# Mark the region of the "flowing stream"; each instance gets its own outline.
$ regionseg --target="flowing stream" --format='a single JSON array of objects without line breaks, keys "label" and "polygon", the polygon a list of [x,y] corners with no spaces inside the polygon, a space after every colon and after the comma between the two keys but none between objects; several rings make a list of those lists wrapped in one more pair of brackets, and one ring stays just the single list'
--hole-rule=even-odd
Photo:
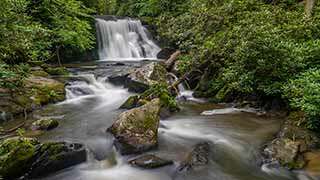
[{"label": "flowing stream", "polygon": [[[50,106],[38,112],[37,116],[45,116],[59,119],[60,123],[59,127],[40,136],[40,141],[70,141],[84,143],[88,150],[88,162],[61,171],[41,179],[52,180],[280,180],[309,179],[303,174],[298,172],[294,173],[280,168],[267,165],[261,166],[260,147],[270,139],[279,131],[282,120],[277,118],[259,116],[251,110],[246,111],[233,108],[227,105],[210,104],[203,100],[192,97],[192,92],[187,90],[180,86],[181,93],[178,98],[182,110],[169,118],[161,120],[161,126],[159,130],[159,145],[157,149],[146,154],[154,154],[166,159],[174,160],[175,164],[161,168],[152,170],[144,170],[130,166],[126,161],[135,156],[120,156],[113,146],[113,136],[105,132],[111,126],[118,115],[123,111],[118,108],[129,96],[134,95],[121,86],[112,85],[107,80],[109,76],[128,71],[134,67],[138,67],[149,62],[143,61],[125,61],[129,59],[154,58],[156,53],[160,50],[145,34],[146,30],[142,27],[140,22],[126,19],[117,21],[105,21],[98,18],[97,25],[100,34],[99,51],[101,59],[111,59],[125,62],[121,63],[102,61],[70,65],[69,69],[74,75],[66,87],[67,95],[66,101]],[[211,146],[209,164],[202,169],[185,172],[176,172],[177,164],[185,158],[186,154],[196,144],[205,141],[210,142]]]},{"label": "flowing stream", "polygon": [[[45,141],[57,140],[64,141],[73,141],[83,143],[88,147],[88,162],[64,170],[43,179],[52,180],[131,180],[137,179],[144,180],[270,180],[305,179],[301,173],[302,178],[298,178],[297,174],[279,168],[261,167],[261,159],[259,154],[261,145],[272,138],[280,128],[281,120],[276,118],[268,118],[260,117],[250,111],[246,112],[228,108],[224,105],[209,104],[204,101],[189,97],[190,92],[186,93],[188,97],[180,101],[182,110],[169,118],[161,120],[161,126],[159,130],[159,145],[158,149],[148,152],[164,158],[174,160],[176,164],[153,170],[145,170],[129,166],[127,160],[135,156],[120,156],[112,145],[113,139],[112,135],[106,133],[106,129],[112,124],[115,119],[122,111],[117,108],[132,94],[122,87],[112,85],[106,80],[109,75],[123,72],[148,62],[127,62],[125,66],[109,62],[92,62],[91,64],[79,65],[74,68],[70,68],[76,78],[68,83],[67,90],[67,100],[61,103],[50,106],[45,110],[41,111],[40,116],[58,117],[60,122],[59,127],[40,136],[40,140]],[[211,143],[211,155],[209,165],[199,171],[181,172],[176,171],[177,163],[181,161],[194,145],[207,140]],[[201,115],[205,111],[212,114]]]}]

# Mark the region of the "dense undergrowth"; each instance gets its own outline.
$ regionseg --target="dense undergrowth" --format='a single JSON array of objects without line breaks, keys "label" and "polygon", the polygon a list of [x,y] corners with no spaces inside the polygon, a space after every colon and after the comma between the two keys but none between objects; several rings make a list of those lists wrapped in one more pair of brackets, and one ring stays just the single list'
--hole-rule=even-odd
[{"label": "dense undergrowth", "polygon": [[29,67],[37,63],[42,63],[50,61],[55,62],[61,61],[62,57],[64,53],[81,53],[89,49],[94,47],[94,29],[93,27],[94,19],[91,15],[96,11],[93,5],[94,10],[85,7],[81,1],[75,0],[1,0],[0,23],[0,87],[11,88],[18,87],[23,85],[23,79],[29,75]]},{"label": "dense undergrowth", "polygon": [[180,58],[180,69],[181,73],[189,71],[196,66],[203,74],[195,90],[197,95],[207,97],[217,101],[223,101],[231,96],[235,97],[251,95],[255,95],[267,99],[277,98],[288,102],[292,109],[304,111],[308,120],[307,127],[314,130],[319,129],[320,119],[320,79],[319,75],[320,57],[320,6],[315,6],[312,15],[306,15],[303,1],[293,0],[268,1],[258,0],[187,0],[183,1],[163,0],[144,0],[134,1],[112,0],[109,11],[121,16],[133,16],[141,18],[157,25],[159,34],[166,44],[183,50],[185,55]]}]

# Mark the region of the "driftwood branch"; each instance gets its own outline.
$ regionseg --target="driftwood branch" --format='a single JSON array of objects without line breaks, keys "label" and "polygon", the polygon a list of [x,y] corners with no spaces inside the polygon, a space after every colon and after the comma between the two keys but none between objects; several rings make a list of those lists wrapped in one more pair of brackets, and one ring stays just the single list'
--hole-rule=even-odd
[{"label": "driftwood branch", "polygon": [[25,122],[22,123],[10,129],[6,130],[0,131],[0,135],[4,135],[9,134],[14,132],[25,125]]}]

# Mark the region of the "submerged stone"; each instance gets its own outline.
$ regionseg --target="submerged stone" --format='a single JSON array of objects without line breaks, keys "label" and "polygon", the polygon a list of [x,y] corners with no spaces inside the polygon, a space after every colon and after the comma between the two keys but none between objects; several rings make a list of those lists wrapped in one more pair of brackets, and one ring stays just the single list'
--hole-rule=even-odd
[{"label": "submerged stone", "polygon": [[114,123],[108,130],[110,132],[114,135],[115,139],[115,147],[119,150],[121,154],[129,154],[138,153],[149,150],[157,146],[158,141],[157,136],[158,138],[158,130],[160,118],[159,116],[160,110],[160,99],[155,99],[150,102],[140,107],[129,110],[119,115],[118,119]]},{"label": "submerged stone", "polygon": [[178,171],[188,171],[192,169],[194,170],[202,167],[208,164],[209,162],[210,149],[210,145],[208,142],[204,142],[202,143],[196,144],[193,148],[187,155],[184,161],[180,163],[179,168],[178,166]]},{"label": "submerged stone", "polygon": [[169,160],[166,160],[158,157],[154,155],[144,155],[139,157],[129,161],[129,162],[131,165],[139,167],[148,169],[152,169],[161,167],[173,164],[173,161]]}]

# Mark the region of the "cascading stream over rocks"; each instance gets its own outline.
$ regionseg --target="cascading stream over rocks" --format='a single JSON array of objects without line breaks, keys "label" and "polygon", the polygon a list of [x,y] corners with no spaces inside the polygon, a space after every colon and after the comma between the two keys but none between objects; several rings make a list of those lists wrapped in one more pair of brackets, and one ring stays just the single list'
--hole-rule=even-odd
[{"label": "cascading stream over rocks", "polygon": [[152,41],[148,31],[142,24],[141,21],[127,18],[128,19],[121,19],[105,20],[100,18],[96,18],[97,37],[98,43],[98,51],[100,60],[132,60],[151,59],[155,59],[158,53],[161,49]]}]

